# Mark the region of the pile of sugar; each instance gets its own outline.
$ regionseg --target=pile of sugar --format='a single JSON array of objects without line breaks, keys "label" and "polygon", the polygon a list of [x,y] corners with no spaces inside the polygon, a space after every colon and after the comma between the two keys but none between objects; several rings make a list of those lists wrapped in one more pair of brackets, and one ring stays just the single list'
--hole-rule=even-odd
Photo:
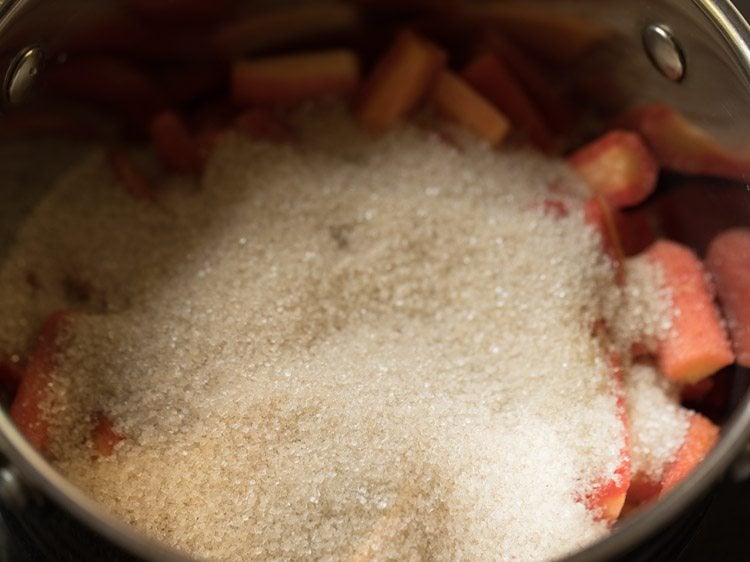
[{"label": "pile of sugar", "polygon": [[626,399],[627,410],[631,431],[631,470],[633,474],[640,474],[651,482],[660,482],[666,465],[675,458],[688,430],[690,411],[680,405],[678,385],[667,380],[653,365],[636,363],[628,371],[625,377]]},{"label": "pile of sugar", "polygon": [[[71,306],[71,276],[90,293],[68,328],[47,414],[53,421],[53,459],[67,476],[136,527],[185,551],[214,560],[345,558],[361,547],[379,559],[493,560],[550,559],[582,547],[607,532],[580,500],[618,467],[626,432],[616,413],[614,385],[603,344],[590,333],[600,318],[623,329],[618,345],[629,347],[631,334],[653,333],[660,322],[655,307],[627,306],[634,294],[644,302],[657,300],[653,272],[643,267],[627,291],[616,287],[594,230],[584,225],[579,184],[561,163],[523,150],[498,152],[466,142],[460,150],[408,125],[375,140],[363,135],[340,108],[300,112],[293,121],[303,143],[271,145],[228,136],[217,148],[200,183],[172,177],[161,184],[159,207],[129,199],[98,152],[63,178],[25,224],[0,276],[0,349],[8,353],[24,350],[49,310]],[[104,412],[126,438],[111,457],[92,461],[88,439],[93,412]],[[552,190],[571,212],[561,217],[543,212]],[[372,536],[387,527],[387,539]]]}]

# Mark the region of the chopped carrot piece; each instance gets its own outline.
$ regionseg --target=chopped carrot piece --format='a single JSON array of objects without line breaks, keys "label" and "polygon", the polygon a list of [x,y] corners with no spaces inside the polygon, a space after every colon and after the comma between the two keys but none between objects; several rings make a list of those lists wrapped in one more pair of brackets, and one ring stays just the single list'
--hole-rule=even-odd
[{"label": "chopped carrot piece", "polygon": [[431,98],[436,107],[443,115],[460,123],[484,140],[493,145],[499,144],[507,135],[510,125],[506,117],[501,113],[487,100],[472,88],[460,77],[451,71],[443,70],[438,76],[432,93]]},{"label": "chopped carrot piece", "polygon": [[71,314],[67,311],[59,311],[50,315],[43,325],[36,343],[30,355],[17,392],[10,409],[10,416],[28,441],[40,452],[45,452],[48,442],[48,422],[42,409],[44,402],[48,396],[52,376],[57,366],[58,340]]},{"label": "chopped carrot piece", "polygon": [[750,228],[735,228],[727,231],[719,235],[710,243],[706,258],[706,265],[715,282],[721,307],[724,313],[738,363],[745,367],[750,367]]},{"label": "chopped carrot piece", "polygon": [[340,36],[356,30],[359,20],[357,8],[350,4],[337,1],[322,1],[311,3],[301,3],[289,5],[279,3],[269,4],[265,10],[256,10],[245,16],[233,17],[222,23],[213,36],[213,43],[219,51],[229,58],[240,55],[269,50],[291,44],[314,43],[316,39]]},{"label": "chopped carrot piece", "polygon": [[179,173],[199,175],[202,170],[203,164],[199,148],[182,118],[176,113],[172,111],[164,111],[155,116],[150,125],[150,133],[155,150],[162,161],[170,168]]},{"label": "chopped carrot piece", "polygon": [[714,386],[715,382],[715,377],[703,379],[694,384],[685,385],[681,388],[680,395],[681,401],[684,402],[696,403],[701,401],[710,393]]},{"label": "chopped carrot piece", "polygon": [[637,205],[646,199],[655,190],[658,172],[658,165],[655,159],[638,134],[614,129],[573,153],[569,158],[569,163],[586,182],[593,191],[602,195],[612,205],[619,208]]},{"label": "chopped carrot piece", "polygon": [[693,124],[686,118],[664,104],[649,104],[635,109],[619,117],[616,121],[618,126],[638,131],[647,142],[663,167],[680,173],[723,177],[743,181],[750,181],[750,154],[734,152],[724,147],[706,131]]},{"label": "chopped carrot piece", "polygon": [[602,248],[609,257],[612,262],[615,272],[615,277],[618,282],[624,281],[624,269],[623,267],[624,255],[616,226],[615,213],[619,212],[613,209],[599,196],[595,196],[588,200],[584,207],[584,220],[596,229],[600,236],[602,241]]},{"label": "chopped carrot piece", "polygon": [[470,13],[484,23],[492,24],[534,52],[550,60],[563,63],[574,62],[595,46],[612,35],[612,31],[595,21],[578,16],[555,11],[548,6],[525,2],[486,2],[470,7]]},{"label": "chopped carrot piece", "polygon": [[565,133],[571,129],[576,120],[574,108],[565,97],[565,92],[559,91],[551,81],[552,69],[541,63],[538,59],[514,42],[494,32],[487,39],[487,46],[497,57],[503,61],[518,80],[522,88],[529,96],[545,118],[545,122],[557,133]]},{"label": "chopped carrot piece", "polygon": [[233,102],[242,105],[264,104],[269,105],[293,105],[315,97],[328,96],[348,96],[354,93],[360,83],[360,71],[358,57],[353,51],[337,50],[303,53],[237,61],[232,67],[231,76],[231,89]]},{"label": "chopped carrot piece", "polygon": [[661,267],[666,288],[670,290],[672,299],[671,326],[667,334],[658,344],[657,359],[660,369],[669,380],[691,384],[711,375],[733,362],[734,357],[706,278],[706,273],[700,261],[691,250],[675,242],[661,240],[654,243],[646,252],[650,260]]},{"label": "chopped carrot piece", "polygon": [[364,86],[363,93],[357,108],[357,116],[363,127],[372,131],[381,131],[393,125],[415,108],[428,92],[434,81],[445,64],[447,56],[443,50],[412,31],[402,31],[396,38],[390,50],[380,59]]},{"label": "chopped carrot piece", "polygon": [[675,459],[667,468],[661,486],[660,496],[665,495],[689,475],[711,450],[718,440],[719,434],[719,428],[702,415],[695,413],[691,415],[689,427],[683,443],[678,451]]},{"label": "chopped carrot piece", "polygon": [[127,60],[110,56],[97,55],[73,56],[65,62],[52,66],[45,71],[45,81],[52,90],[60,94],[73,98],[102,103],[115,108],[126,111],[128,115],[148,116],[165,106],[166,96],[155,81],[142,68]]},{"label": "chopped carrot piece", "polygon": [[622,248],[623,254],[628,257],[637,255],[651,245],[657,238],[657,233],[655,224],[655,220],[649,210],[641,208],[622,211],[614,211],[613,216],[615,225]]},{"label": "chopped carrot piece", "polygon": [[123,151],[114,149],[109,151],[109,160],[117,176],[121,181],[126,192],[133,196],[134,198],[153,203],[157,200],[155,191],[151,183],[132,161]]},{"label": "chopped carrot piece", "polygon": [[630,472],[631,466],[630,440],[628,430],[629,425],[625,401],[625,392],[620,362],[618,357],[614,354],[610,354],[610,364],[612,369],[613,387],[615,393],[617,413],[622,425],[623,437],[622,446],[620,450],[619,464],[612,475],[607,475],[599,482],[595,483],[594,490],[586,496],[585,503],[588,509],[594,512],[609,525],[613,524],[618,518],[623,508],[631,480]]},{"label": "chopped carrot piece", "polygon": [[95,423],[92,435],[92,442],[95,453],[99,456],[104,457],[111,456],[115,447],[120,441],[124,440],[123,436],[114,431],[114,427],[112,421],[106,416],[98,413],[95,417]]},{"label": "chopped carrot piece", "polygon": [[550,151],[554,146],[554,140],[553,135],[544,120],[540,112],[504,63],[492,53],[485,53],[474,60],[463,70],[463,76],[478,92],[484,96],[509,118],[514,127],[527,134],[530,139],[536,146],[545,151]]}]

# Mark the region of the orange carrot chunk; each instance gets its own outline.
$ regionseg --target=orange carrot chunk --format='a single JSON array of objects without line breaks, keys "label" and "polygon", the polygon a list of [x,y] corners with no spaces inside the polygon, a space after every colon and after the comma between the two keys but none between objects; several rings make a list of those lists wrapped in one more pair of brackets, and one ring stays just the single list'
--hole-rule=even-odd
[{"label": "orange carrot chunk", "polygon": [[640,133],[650,146],[661,165],[665,168],[685,174],[708,175],[746,181],[750,179],[750,154],[743,154],[732,151],[724,147],[708,133],[665,105],[659,104],[649,104],[635,109],[621,116],[616,120],[617,126],[634,130]]},{"label": "orange carrot chunk", "polygon": [[66,311],[59,311],[50,315],[43,325],[35,345],[30,355],[16,395],[10,409],[10,416],[28,441],[39,451],[45,453],[49,439],[48,430],[48,421],[43,411],[43,404],[48,397],[52,375],[57,366],[57,355],[59,351],[58,341],[65,324],[70,319],[70,313]]},{"label": "orange carrot chunk", "polygon": [[362,95],[357,108],[357,117],[364,128],[371,131],[381,131],[393,125],[414,109],[426,95],[447,60],[446,52],[415,33],[407,30],[400,33],[396,38],[391,48],[380,60],[365,83]]},{"label": "orange carrot chunk", "polygon": [[599,196],[595,196],[588,200],[584,206],[584,220],[598,232],[601,238],[602,244],[602,248],[612,262],[615,273],[615,277],[618,282],[623,281],[624,271],[623,265],[624,255],[616,223],[615,213],[618,212],[611,208],[603,198]]},{"label": "orange carrot chunk", "polygon": [[737,362],[744,367],[750,367],[750,228],[736,228],[725,232],[716,237],[709,246],[706,258],[706,265],[714,279],[722,309],[724,312],[736,355]]},{"label": "orange carrot chunk", "polygon": [[573,153],[568,160],[570,164],[594,192],[601,194],[613,206],[619,208],[637,205],[646,199],[655,190],[659,165],[638,134],[614,129]]},{"label": "orange carrot chunk", "polygon": [[117,176],[121,181],[125,191],[137,199],[153,203],[157,200],[155,191],[151,183],[145,175],[140,171],[129,157],[122,151],[113,149],[108,152],[109,160]]},{"label": "orange carrot chunk", "polygon": [[508,119],[501,113],[487,100],[467,84],[461,77],[450,71],[444,69],[439,75],[436,81],[431,98],[437,109],[445,116],[461,124],[491,145],[499,144],[507,135],[510,125]]},{"label": "orange carrot chunk", "polygon": [[114,427],[112,421],[106,416],[98,413],[95,417],[95,424],[92,433],[92,443],[96,455],[103,457],[111,456],[115,446],[125,438],[114,431]]},{"label": "orange carrot chunk", "polygon": [[603,521],[610,525],[616,522],[623,508],[631,481],[631,455],[630,448],[629,425],[625,402],[625,393],[619,357],[611,353],[610,360],[613,376],[613,387],[615,392],[617,413],[622,425],[623,439],[619,459],[619,463],[613,474],[607,475],[594,485],[594,489],[585,498],[585,506],[593,512]]},{"label": "orange carrot chunk", "polygon": [[687,433],[683,442],[674,459],[666,469],[661,487],[660,497],[664,495],[686,478],[711,450],[718,440],[719,434],[719,428],[701,414],[692,413]]},{"label": "orange carrot chunk", "polygon": [[664,285],[671,293],[672,306],[670,318],[671,326],[667,333],[658,344],[657,359],[660,369],[668,379],[687,384],[692,384],[711,375],[733,362],[734,357],[706,278],[706,273],[700,261],[691,250],[675,242],[659,239],[646,252],[647,257],[662,268]]},{"label": "orange carrot chunk", "polygon": [[233,101],[240,105],[260,104],[289,106],[314,98],[324,96],[344,97],[353,94],[359,85],[360,79],[359,59],[351,50],[336,50],[277,56],[234,62],[231,74],[231,91]]},{"label": "orange carrot chunk", "polygon": [[553,135],[544,120],[540,112],[504,63],[492,53],[487,53],[478,57],[464,69],[463,74],[468,83],[495,105],[509,118],[514,127],[525,133],[536,146],[545,151],[550,151],[554,146],[554,140]]},{"label": "orange carrot chunk", "polygon": [[173,111],[164,111],[155,116],[151,122],[150,127],[151,138],[158,156],[166,166],[179,173],[186,174],[198,175],[202,172],[203,162],[198,145],[181,117]]}]

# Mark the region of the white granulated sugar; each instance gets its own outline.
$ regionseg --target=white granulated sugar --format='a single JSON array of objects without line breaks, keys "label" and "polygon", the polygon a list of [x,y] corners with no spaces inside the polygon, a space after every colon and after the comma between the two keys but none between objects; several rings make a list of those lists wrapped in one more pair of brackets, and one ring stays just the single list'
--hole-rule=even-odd
[{"label": "white granulated sugar", "polygon": [[631,429],[631,469],[634,474],[640,473],[653,482],[661,481],[664,468],[674,458],[683,441],[688,429],[690,412],[681,406],[679,400],[679,387],[662,376],[655,367],[649,364],[635,363],[625,375],[626,399],[626,406]]},{"label": "white granulated sugar", "polygon": [[[0,303],[7,309],[0,331],[2,350],[24,349],[46,312],[72,303],[60,283],[71,270],[90,285],[92,296],[70,323],[48,410],[53,430],[52,456],[65,475],[136,527],[183,550],[215,560],[275,559],[532,560],[556,558],[607,533],[581,500],[595,483],[614,476],[625,440],[605,345],[590,335],[597,319],[613,323],[627,303],[593,230],[584,225],[580,187],[562,163],[525,151],[493,151],[477,143],[458,150],[409,125],[376,139],[359,132],[340,109],[302,111],[292,120],[303,142],[275,146],[228,135],[218,146],[200,183],[172,178],[160,187],[160,206],[130,200],[98,153],[65,177],[26,223],[0,277]],[[104,412],[124,437],[112,457],[92,461],[88,437],[92,412]],[[542,209],[550,187],[571,211],[566,217],[549,216]],[[26,279],[31,270],[44,290],[32,291]]]}]

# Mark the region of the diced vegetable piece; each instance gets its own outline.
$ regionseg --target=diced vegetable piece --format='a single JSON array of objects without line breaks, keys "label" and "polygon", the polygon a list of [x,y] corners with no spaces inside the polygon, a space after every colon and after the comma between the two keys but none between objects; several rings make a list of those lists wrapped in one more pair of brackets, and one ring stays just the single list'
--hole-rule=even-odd
[{"label": "diced vegetable piece", "polygon": [[484,140],[493,145],[499,144],[507,135],[510,125],[506,117],[501,113],[488,101],[467,84],[462,78],[447,70],[443,70],[437,78],[432,94],[432,101],[440,112],[447,117],[460,123]]},{"label": "diced vegetable piece", "polygon": [[130,115],[149,116],[166,104],[166,97],[155,81],[142,69],[130,61],[110,56],[91,55],[71,57],[66,62],[49,67],[45,72],[44,79],[51,89],[63,95],[79,99],[106,104],[112,107],[125,111]]},{"label": "diced vegetable piece", "polygon": [[746,181],[750,180],[750,155],[734,152],[724,147],[706,131],[700,128],[667,106],[660,104],[649,104],[631,111],[619,117],[616,121],[618,126],[639,132],[652,149],[662,167],[685,174],[708,175]]},{"label": "diced vegetable piece", "polygon": [[474,60],[463,70],[463,75],[469,84],[496,106],[509,118],[514,127],[527,134],[531,141],[542,150],[549,151],[554,147],[554,136],[544,121],[542,115],[505,64],[492,53],[485,53]]},{"label": "diced vegetable piece", "polygon": [[155,191],[151,183],[126,154],[120,150],[109,150],[109,160],[117,176],[121,181],[125,190],[135,198],[153,203],[157,200]]},{"label": "diced vegetable piece", "polygon": [[290,139],[292,134],[288,127],[271,111],[265,108],[256,108],[245,111],[235,119],[234,124],[235,129],[252,137],[274,141],[282,141]]},{"label": "diced vegetable piece", "polygon": [[198,175],[202,172],[203,163],[197,143],[188,130],[186,124],[178,114],[172,111],[164,111],[155,116],[150,125],[151,138],[158,156],[168,167],[179,173]]},{"label": "diced vegetable piece", "polygon": [[415,108],[426,95],[446,61],[447,55],[443,50],[415,33],[409,30],[400,32],[390,49],[380,60],[365,83],[362,96],[358,103],[357,112],[358,119],[364,128],[371,131],[381,131],[395,124]]},{"label": "diced vegetable piece", "polygon": [[555,132],[562,133],[568,132],[575,122],[575,110],[565,97],[565,93],[554,87],[551,80],[552,70],[514,42],[496,33],[487,38],[488,48],[505,63],[543,115],[545,121]]},{"label": "diced vegetable piece", "polygon": [[710,393],[714,386],[715,377],[702,379],[694,384],[684,385],[681,389],[680,397],[683,402],[696,403],[701,401]]},{"label": "diced vegetable piece", "polygon": [[92,442],[95,453],[99,456],[103,457],[112,456],[115,446],[125,438],[114,431],[114,427],[112,422],[109,418],[102,414],[95,415],[95,423],[92,435]]},{"label": "diced vegetable piece", "polygon": [[660,496],[665,495],[687,477],[712,449],[718,440],[719,434],[719,428],[706,418],[694,412],[691,417],[689,427],[683,443],[678,451],[675,459],[666,469],[661,487]]},{"label": "diced vegetable piece", "polygon": [[59,311],[50,315],[45,322],[35,345],[30,355],[17,392],[10,409],[10,416],[28,441],[40,452],[45,452],[48,442],[48,422],[42,409],[49,392],[51,379],[57,366],[58,340],[71,313],[65,311]]},{"label": "diced vegetable piece", "polygon": [[358,16],[356,7],[337,1],[322,1],[324,2],[304,3],[277,7],[270,5],[265,10],[256,10],[245,17],[238,17],[230,19],[217,30],[213,38],[214,45],[228,57],[269,50],[276,47],[310,41],[314,39],[331,36],[337,36],[355,30],[358,24]]},{"label": "diced vegetable piece", "polygon": [[737,228],[725,232],[715,238],[709,246],[706,258],[706,265],[715,282],[721,307],[724,313],[738,363],[743,366],[750,367],[750,228]]},{"label": "diced vegetable piece", "polygon": [[671,326],[666,336],[659,342],[657,356],[659,367],[666,377],[674,381],[691,384],[711,375],[733,362],[734,357],[706,278],[706,273],[700,261],[690,249],[671,241],[661,240],[654,243],[646,252],[649,259],[661,267],[665,286],[671,292],[672,308],[670,316]]},{"label": "diced vegetable piece", "polygon": [[584,220],[589,224],[594,227],[601,236],[602,244],[602,248],[611,260],[615,271],[615,276],[619,283],[623,281],[624,270],[623,265],[624,255],[615,222],[614,215],[615,210],[611,209],[607,203],[601,196],[595,196],[588,200],[584,207]]},{"label": "diced vegetable piece", "polygon": [[358,88],[360,80],[359,60],[353,51],[343,50],[336,50],[277,56],[238,61],[233,65],[231,75],[231,90],[233,102],[242,105],[264,104],[269,105],[293,105],[312,98],[324,96],[349,96]]},{"label": "diced vegetable piece", "polygon": [[621,242],[623,254],[628,257],[637,255],[651,245],[657,238],[657,233],[655,224],[655,220],[647,209],[641,208],[622,211],[614,211],[613,218],[620,242]]},{"label": "diced vegetable piece", "polygon": [[605,197],[610,204],[618,208],[636,205],[645,200],[655,189],[658,172],[658,165],[654,157],[638,135],[627,131],[614,130],[607,133],[573,153],[569,159],[569,163],[594,191]]},{"label": "diced vegetable piece", "polygon": [[508,35],[534,52],[550,60],[565,63],[573,62],[599,43],[609,37],[612,31],[597,22],[577,16],[558,12],[548,5],[541,5],[525,2],[485,2],[471,7],[470,13],[484,23],[491,23]]},{"label": "diced vegetable piece", "polygon": [[619,358],[611,353],[610,358],[613,375],[613,382],[616,399],[617,414],[622,424],[623,439],[619,457],[619,463],[613,474],[605,476],[602,481],[595,484],[594,491],[585,497],[586,507],[611,526],[617,520],[622,510],[630,484],[631,455],[628,429],[629,425],[625,406],[624,389],[622,374]]}]

